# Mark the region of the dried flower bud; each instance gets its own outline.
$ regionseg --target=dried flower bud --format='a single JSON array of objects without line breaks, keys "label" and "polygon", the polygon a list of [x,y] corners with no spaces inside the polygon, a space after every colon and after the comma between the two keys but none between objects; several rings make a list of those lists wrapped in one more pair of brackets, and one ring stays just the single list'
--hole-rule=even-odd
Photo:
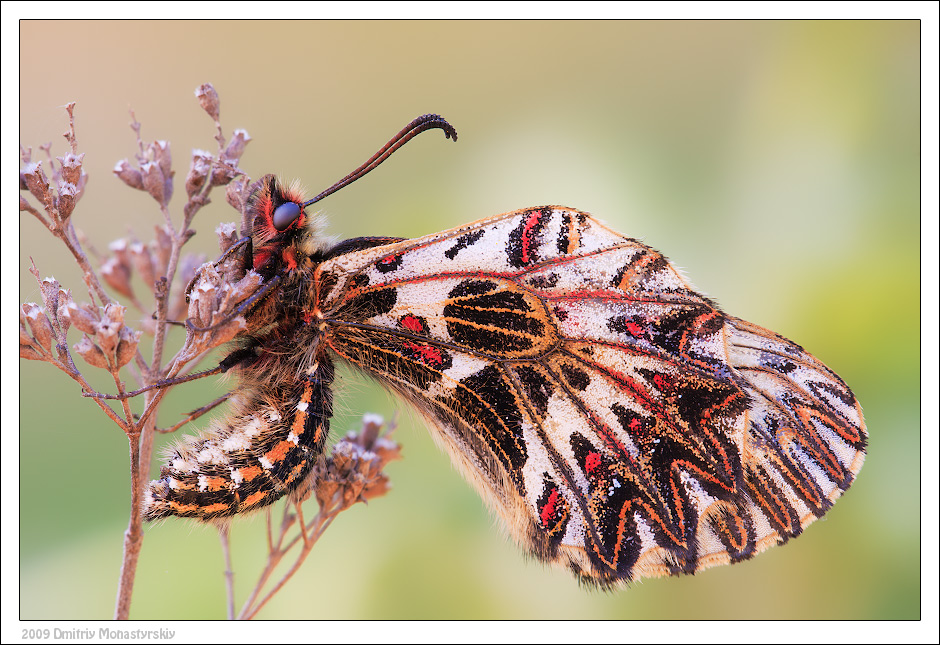
[{"label": "dried flower bud", "polygon": [[54,318],[55,322],[59,330],[62,335],[66,334],[71,324],[71,319],[69,318],[67,310],[69,306],[75,304],[70,292],[61,288],[57,299],[59,303]]},{"label": "dried flower bud", "polygon": [[223,159],[230,161],[233,165],[237,163],[242,155],[246,145],[252,139],[245,129],[236,129],[230,141],[222,155]]},{"label": "dried flower bud", "polygon": [[366,501],[386,495],[391,487],[389,478],[385,474],[379,473],[364,487],[361,493],[362,500]]},{"label": "dried flower bud", "polygon": [[195,91],[195,95],[200,105],[209,115],[213,120],[218,121],[220,112],[220,105],[219,96],[211,83],[206,83],[199,86]]},{"label": "dried flower bud", "polygon": [[156,161],[148,161],[141,164],[141,171],[144,189],[160,204],[165,206],[168,201],[165,196],[165,177],[159,165]]},{"label": "dried flower bud", "polygon": [[340,490],[340,484],[334,481],[327,479],[321,479],[316,482],[315,494],[317,501],[322,510],[332,507],[332,501],[337,498]]},{"label": "dried flower bud", "polygon": [[64,306],[60,306],[58,313],[60,320],[66,319],[79,330],[91,336],[95,335],[100,320],[93,306],[87,303],[80,306],[71,299]]},{"label": "dried flower bud", "polygon": [[232,284],[244,278],[248,269],[252,264],[248,244],[243,244],[226,250],[222,257],[214,263],[216,269],[226,283]]},{"label": "dried flower bud", "polygon": [[350,439],[357,442],[361,446],[367,449],[371,449],[378,437],[384,424],[384,419],[380,415],[372,413],[364,413],[362,420],[362,428],[358,435],[358,440],[355,433],[350,433]]},{"label": "dried flower bud", "polygon": [[40,284],[40,289],[42,294],[44,306],[48,312],[57,312],[59,303],[59,295],[62,290],[58,281],[51,277],[47,277],[42,280]]},{"label": "dried flower bud", "polygon": [[247,200],[251,192],[248,186],[250,180],[246,176],[242,176],[228,184],[226,191],[226,202],[240,212],[244,212]]},{"label": "dried flower bud", "polygon": [[125,307],[110,302],[105,308],[104,313],[101,320],[96,327],[96,338],[101,348],[107,356],[114,356],[118,344],[120,340],[120,332],[123,326]]},{"label": "dried flower bud", "polygon": [[[364,415],[361,433],[351,432],[336,444],[330,457],[324,464],[317,466],[315,493],[318,503],[325,512],[338,512],[356,503],[384,495],[389,489],[389,479],[381,472],[388,460],[400,458],[400,447],[388,439],[388,434],[380,436],[384,421],[376,415]],[[382,442],[382,452],[372,450]]]},{"label": "dried flower bud", "polygon": [[133,289],[130,282],[132,271],[132,260],[127,240],[122,238],[112,241],[108,248],[115,256],[105,262],[101,269],[107,283],[120,294],[134,299]]},{"label": "dried flower bud", "polygon": [[[34,345],[34,339],[32,334],[27,330],[26,325],[25,318],[21,309],[19,324],[19,339],[20,345],[27,345],[31,346]],[[24,303],[21,307],[26,307],[31,305],[35,306],[35,303]]]},{"label": "dried flower bud", "polygon": [[188,362],[202,353],[215,348],[235,338],[248,328],[247,323],[243,316],[236,316],[226,322],[216,325],[205,331],[193,333],[187,340],[184,346],[177,355],[177,361]]},{"label": "dried flower bud", "polygon": [[118,368],[122,367],[131,361],[135,357],[141,334],[139,331],[133,331],[127,327],[122,327],[119,333],[119,342],[115,354],[116,362]]},{"label": "dried flower bud", "polygon": [[209,152],[201,150],[193,150],[193,155],[190,168],[186,178],[185,187],[188,196],[191,197],[197,193],[204,185],[212,169],[213,157]]},{"label": "dried flower bud", "polygon": [[98,346],[94,344],[88,336],[84,336],[81,340],[73,346],[73,350],[83,358],[91,366],[106,369],[108,368],[108,361],[103,351]]},{"label": "dried flower bud", "polygon": [[178,360],[187,361],[205,351],[212,349],[242,333],[248,326],[244,316],[235,314],[241,298],[250,296],[261,282],[259,274],[247,275],[243,262],[239,262],[237,252],[226,254],[226,260],[221,263],[207,263],[199,267],[187,290],[188,301],[187,318],[188,335],[183,349],[178,355]]},{"label": "dried flower bud", "polygon": [[127,185],[135,189],[145,190],[143,178],[141,171],[131,166],[127,159],[117,162],[112,172]]},{"label": "dried flower bud", "polygon": [[173,192],[173,178],[175,173],[172,169],[172,161],[169,142],[162,140],[158,140],[151,143],[148,148],[149,158],[156,162],[160,169],[163,179],[163,205],[170,202]]},{"label": "dried flower bud", "polygon": [[71,214],[74,209],[75,203],[81,193],[75,184],[62,182],[58,188],[58,195],[56,199],[56,205],[61,219],[67,219]]},{"label": "dried flower bud", "polygon": [[354,457],[353,453],[355,446],[353,442],[349,441],[347,436],[346,440],[341,440],[335,445],[333,453],[331,457],[332,465],[335,472],[341,475],[347,475],[351,470]]},{"label": "dried flower bud", "polygon": [[154,239],[151,243],[152,256],[155,269],[158,273],[162,274],[166,272],[172,250],[172,235],[167,230],[165,226],[155,226],[155,234]]},{"label": "dried flower bud", "polygon": [[130,269],[130,260],[128,250],[128,241],[122,237],[111,242],[108,247],[109,249],[119,261]]},{"label": "dried flower bud", "polygon": [[21,323],[25,321],[37,345],[47,352],[54,343],[55,335],[51,323],[42,308],[35,303],[24,303],[21,307]]},{"label": "dried flower bud", "polygon": [[169,142],[164,140],[158,140],[153,142],[149,146],[150,158],[157,162],[165,177],[171,177],[174,173],[172,169],[172,160]]},{"label": "dried flower bud", "polygon": [[45,360],[44,356],[31,345],[29,344],[25,344],[21,342],[19,346],[19,358],[26,360]]},{"label": "dried flower bud", "polygon": [[235,177],[241,174],[234,163],[229,163],[227,159],[223,159],[214,165],[211,177],[211,184],[214,186],[220,186],[225,185],[232,181]]},{"label": "dried flower bud", "polygon": [[105,356],[113,358],[120,339],[120,329],[112,325],[99,324],[99,328],[96,337],[99,345]]},{"label": "dried flower bud", "polygon": [[382,463],[382,467],[391,461],[401,459],[401,446],[390,438],[396,424],[392,423],[386,427],[384,419],[379,415],[366,412],[363,416],[363,426],[358,438],[352,437],[362,447],[377,455]]},{"label": "dried flower bud", "polygon": [[154,264],[150,251],[145,245],[139,242],[134,242],[128,248],[129,252],[136,270],[149,289],[153,290],[156,279]]},{"label": "dried flower bud", "polygon": [[233,246],[239,239],[239,237],[236,224],[231,222],[219,224],[215,230],[215,231],[219,238],[219,243],[220,249],[223,253]]},{"label": "dried flower bud", "polygon": [[217,347],[233,339],[248,327],[246,320],[243,316],[238,316],[225,323],[217,327],[213,328],[210,343],[212,348]]},{"label": "dried flower bud", "polygon": [[246,275],[233,286],[230,296],[234,302],[239,303],[251,296],[262,285],[263,281],[262,276],[251,269]]},{"label": "dried flower bud", "polygon": [[221,279],[214,268],[207,268],[191,290],[189,296],[189,308],[188,315],[195,325],[201,328],[208,328],[213,323],[213,315],[218,309],[219,292],[222,288]]},{"label": "dried flower bud", "polygon": [[101,271],[104,281],[119,294],[133,299],[134,295],[130,280],[131,273],[129,267],[121,262],[118,258],[114,257],[107,260],[101,267]]},{"label": "dried flower bud", "polygon": [[28,164],[26,164],[20,172],[20,179],[22,184],[25,184],[31,194],[41,201],[45,205],[50,205],[52,201],[51,187],[49,182],[42,169],[42,162],[38,161]]},{"label": "dried flower bud", "polygon": [[123,325],[125,319],[126,307],[116,303],[109,303],[104,308],[104,314],[101,321],[105,321],[111,324]]},{"label": "dried flower bud", "polygon": [[377,454],[369,450],[366,450],[361,453],[359,470],[366,480],[370,480],[375,478],[379,475],[383,465]]},{"label": "dried flower bud", "polygon": [[78,185],[81,178],[84,153],[79,154],[69,153],[65,155],[57,158],[60,164],[61,177],[63,182]]}]

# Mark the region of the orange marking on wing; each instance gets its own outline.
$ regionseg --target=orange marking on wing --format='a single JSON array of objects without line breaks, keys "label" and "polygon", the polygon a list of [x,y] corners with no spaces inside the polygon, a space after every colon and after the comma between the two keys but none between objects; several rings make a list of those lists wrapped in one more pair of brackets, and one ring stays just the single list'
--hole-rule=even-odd
[{"label": "orange marking on wing", "polygon": [[657,258],[655,254],[649,253],[640,258],[639,260],[632,262],[622,276],[621,279],[615,287],[623,291],[630,291],[634,282],[636,281],[638,275],[642,273],[646,268],[650,264]]}]

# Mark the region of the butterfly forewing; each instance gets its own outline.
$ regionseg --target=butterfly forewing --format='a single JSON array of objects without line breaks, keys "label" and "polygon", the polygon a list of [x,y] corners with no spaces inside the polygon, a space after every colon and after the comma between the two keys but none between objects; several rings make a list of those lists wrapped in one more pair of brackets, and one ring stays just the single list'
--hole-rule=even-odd
[{"label": "butterfly forewing", "polygon": [[723,313],[709,300],[693,290],[661,253],[612,231],[581,211],[551,206],[512,212],[439,234],[337,255],[316,268],[313,287],[324,322],[323,343],[338,357],[372,375],[413,402],[428,419],[438,439],[519,541],[542,559],[567,565],[584,578],[606,585],[647,576],[683,573],[745,558],[801,532],[851,484],[863,461],[866,436],[857,401],[841,380],[793,342]]}]

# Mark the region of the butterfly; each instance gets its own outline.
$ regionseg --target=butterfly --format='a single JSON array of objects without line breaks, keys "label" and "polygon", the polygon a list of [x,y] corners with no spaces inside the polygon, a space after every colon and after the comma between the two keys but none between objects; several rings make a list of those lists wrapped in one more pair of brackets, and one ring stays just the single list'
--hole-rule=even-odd
[{"label": "butterfly", "polygon": [[249,201],[250,235],[240,246],[237,277],[252,276],[258,289],[236,309],[241,317],[233,349],[219,367],[238,376],[227,416],[178,444],[146,494],[144,517],[150,520],[174,515],[210,521],[250,512],[304,490],[328,439],[335,363],[340,361],[374,378],[420,411],[435,438],[520,545],[541,560],[567,567],[582,580],[608,588],[644,577],[694,573],[711,566],[739,562],[799,534],[830,507],[854,481],[864,461],[867,435],[860,405],[846,383],[798,345],[770,331],[730,315],[693,288],[661,253],[574,208],[547,206],[517,210],[421,238],[362,237],[330,244],[308,206],[371,170],[417,133],[437,127],[456,140],[456,131],[438,115],[416,119],[362,167],[311,201],[270,174],[259,181]]}]

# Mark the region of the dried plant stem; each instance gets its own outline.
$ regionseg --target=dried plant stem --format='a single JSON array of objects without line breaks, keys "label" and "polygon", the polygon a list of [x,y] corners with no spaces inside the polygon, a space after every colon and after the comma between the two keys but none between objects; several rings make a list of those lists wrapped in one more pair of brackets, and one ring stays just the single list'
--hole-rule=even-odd
[{"label": "dried plant stem", "polygon": [[[127,436],[130,446],[131,506],[128,526],[124,535],[123,554],[115,610],[115,620],[128,620],[136,571],[143,540],[142,519],[143,487],[150,457],[144,458],[142,446],[146,446],[151,453],[152,449],[156,417],[152,416],[137,422]],[[152,398],[149,393],[145,400]]]},{"label": "dried plant stem", "polygon": [[[41,147],[50,159],[32,162],[30,149],[21,148],[20,191],[20,210],[30,213],[66,247],[81,271],[90,301],[79,302],[53,278],[42,279],[34,263],[31,271],[39,283],[44,305],[23,302],[20,313],[20,358],[49,362],[68,374],[127,436],[130,464],[130,514],[123,536],[123,552],[114,610],[115,619],[128,619],[143,539],[143,512],[146,482],[157,432],[173,432],[230,398],[228,394],[189,413],[183,421],[158,430],[156,411],[171,388],[178,384],[228,370],[230,364],[177,377],[213,349],[243,334],[251,307],[280,286],[277,276],[265,282],[259,273],[246,270],[240,260],[253,224],[247,207],[251,191],[237,166],[249,135],[238,129],[227,143],[218,119],[218,95],[207,83],[195,93],[202,107],[214,120],[218,154],[195,151],[185,185],[187,197],[179,227],[174,226],[168,204],[173,192],[173,168],[167,141],[142,142],[139,123],[131,112],[138,150],[135,166],[126,159],[119,161],[113,172],[129,187],[149,193],[159,205],[163,221],[150,245],[122,239],[110,244],[111,257],[101,258],[72,225],[71,215],[87,181],[77,143],[72,104],[68,104],[70,154],[52,159],[51,144]],[[355,503],[385,494],[389,482],[381,470],[389,460],[399,458],[399,446],[380,434],[382,419],[366,415],[362,433],[351,433],[336,445],[330,458],[316,462],[307,487],[285,503],[283,518],[275,538],[268,509],[268,560],[241,611],[236,615],[229,523],[218,527],[224,562],[228,618],[253,618],[294,575],[335,516]],[[190,227],[197,212],[208,203],[213,186],[227,186],[227,201],[242,213],[242,240],[237,239],[234,224],[219,230],[223,256],[197,270],[200,261],[182,257],[182,248],[195,233]],[[154,298],[155,321],[144,320],[140,332],[125,324],[125,308],[106,293],[104,285],[144,311],[130,279],[138,273]],[[71,326],[82,333],[81,341],[71,347],[89,366],[111,373],[117,394],[100,394],[90,385],[74,363],[66,336]],[[187,341],[171,360],[164,362],[170,319],[186,315]],[[293,548],[296,558],[270,590],[263,592],[283,559]],[[305,521],[301,502],[314,494],[321,510],[309,523]],[[171,292],[178,273],[195,273],[186,294]],[[142,332],[154,334],[150,364],[138,349]],[[120,371],[127,366],[139,388],[129,392]],[[144,394],[142,410],[136,417],[129,399]],[[83,243],[102,264],[100,274],[92,268]],[[43,213],[30,203],[29,195],[40,203]],[[43,169],[44,162],[52,172],[51,182]],[[112,408],[107,399],[121,401]]]},{"label": "dried plant stem", "polygon": [[81,268],[83,273],[83,280],[87,286],[90,293],[96,295],[103,306],[113,301],[108,295],[101,285],[95,272],[91,266],[86,255],[78,242],[72,240],[76,236],[70,220],[65,230],[58,226],[54,226],[50,229],[55,236],[62,240]]},{"label": "dried plant stem", "polygon": [[[114,617],[119,620],[128,620],[137,565],[143,541],[142,518],[141,514],[144,479],[141,472],[146,472],[152,458],[155,420],[154,412],[168,389],[148,392],[145,398],[145,412],[128,433],[128,439],[131,445],[131,508],[128,528],[125,533],[123,556]],[[157,301],[157,319],[152,361],[147,380],[152,383],[157,380],[162,357],[164,341],[168,326],[166,322],[168,278],[164,278],[154,285],[154,291]],[[179,256],[178,247],[174,239],[173,250],[165,272],[172,277]],[[133,416],[127,415],[128,421],[133,421]]]},{"label": "dried plant stem", "polygon": [[[166,387],[146,395],[144,410],[135,426],[140,430],[137,439],[137,455],[132,455],[137,468],[132,468],[132,499],[137,500],[132,505],[131,520],[126,534],[124,557],[116,611],[116,618],[123,619],[128,617],[133,578],[143,537],[142,533],[141,504],[144,479],[140,472],[146,472],[152,459],[154,438],[156,430],[154,413],[170,388]],[[151,385],[161,380],[170,379],[177,375],[188,361],[181,361],[175,358],[165,370],[161,368],[166,337],[169,327],[167,320],[169,285],[172,285],[177,271],[182,247],[192,236],[193,232],[189,228],[195,215],[202,206],[209,203],[209,194],[212,188],[211,182],[206,182],[201,191],[191,198],[184,209],[184,217],[179,229],[175,231],[169,211],[165,203],[161,203],[160,208],[166,223],[166,230],[170,232],[170,251],[163,277],[153,286],[156,300],[156,321],[151,366],[145,385]],[[233,590],[229,584],[229,599],[230,615],[234,614]],[[217,137],[221,148],[224,144],[221,127],[216,119]],[[231,575],[230,557],[226,548],[227,572]],[[131,580],[130,584],[124,584],[126,575]],[[202,410],[209,410],[222,399]],[[189,421],[199,415],[190,415]],[[183,426],[178,423],[173,429]],[[136,123],[139,138],[139,127]]]},{"label": "dried plant stem", "polygon": [[119,580],[115,611],[115,620],[125,620],[129,618],[130,607],[139,556],[143,541],[142,524],[140,511],[141,505],[140,466],[140,434],[132,431],[128,436],[130,447],[130,456],[132,491],[131,508],[129,525],[124,534],[123,556]]},{"label": "dried plant stem", "polygon": [[[66,338],[66,331],[59,326],[55,329],[56,337],[56,357],[49,355],[42,355],[41,359],[58,367],[72,378],[82,387],[83,391],[93,391],[92,387],[85,379],[76,366],[68,349]],[[102,411],[125,431],[129,432],[131,425],[125,419],[129,419],[131,414],[129,404],[124,400],[123,405],[125,418],[121,419],[112,409],[101,400],[95,400]],[[40,284],[42,284],[39,271],[34,262],[29,270]],[[120,381],[116,378],[119,389],[123,386]]]},{"label": "dried plant stem", "polygon": [[284,514],[276,544],[273,539],[271,529],[271,508],[267,509],[266,516],[268,551],[268,560],[264,569],[260,575],[259,579],[239,613],[238,619],[245,619],[247,612],[257,598],[269,578],[285,553],[286,549],[282,550],[281,545],[288,529],[295,519],[289,512],[289,503],[284,510]]},{"label": "dried plant stem", "polygon": [[[269,552],[268,560],[259,580],[238,616],[239,620],[249,620],[254,618],[267,603],[297,571],[306,559],[322,534],[331,523],[341,509],[318,513],[308,525],[304,523],[301,503],[294,504],[297,514],[299,533],[284,546],[281,546],[292,521],[283,522],[277,543]],[[302,547],[294,562],[281,578],[260,601],[255,602],[268,580],[282,559],[297,543],[302,541]]]},{"label": "dried plant stem", "polygon": [[218,528],[225,566],[224,574],[226,582],[227,606],[227,618],[232,621],[235,615],[234,602],[234,574],[231,562],[230,543],[230,532],[228,523],[223,523]]}]

